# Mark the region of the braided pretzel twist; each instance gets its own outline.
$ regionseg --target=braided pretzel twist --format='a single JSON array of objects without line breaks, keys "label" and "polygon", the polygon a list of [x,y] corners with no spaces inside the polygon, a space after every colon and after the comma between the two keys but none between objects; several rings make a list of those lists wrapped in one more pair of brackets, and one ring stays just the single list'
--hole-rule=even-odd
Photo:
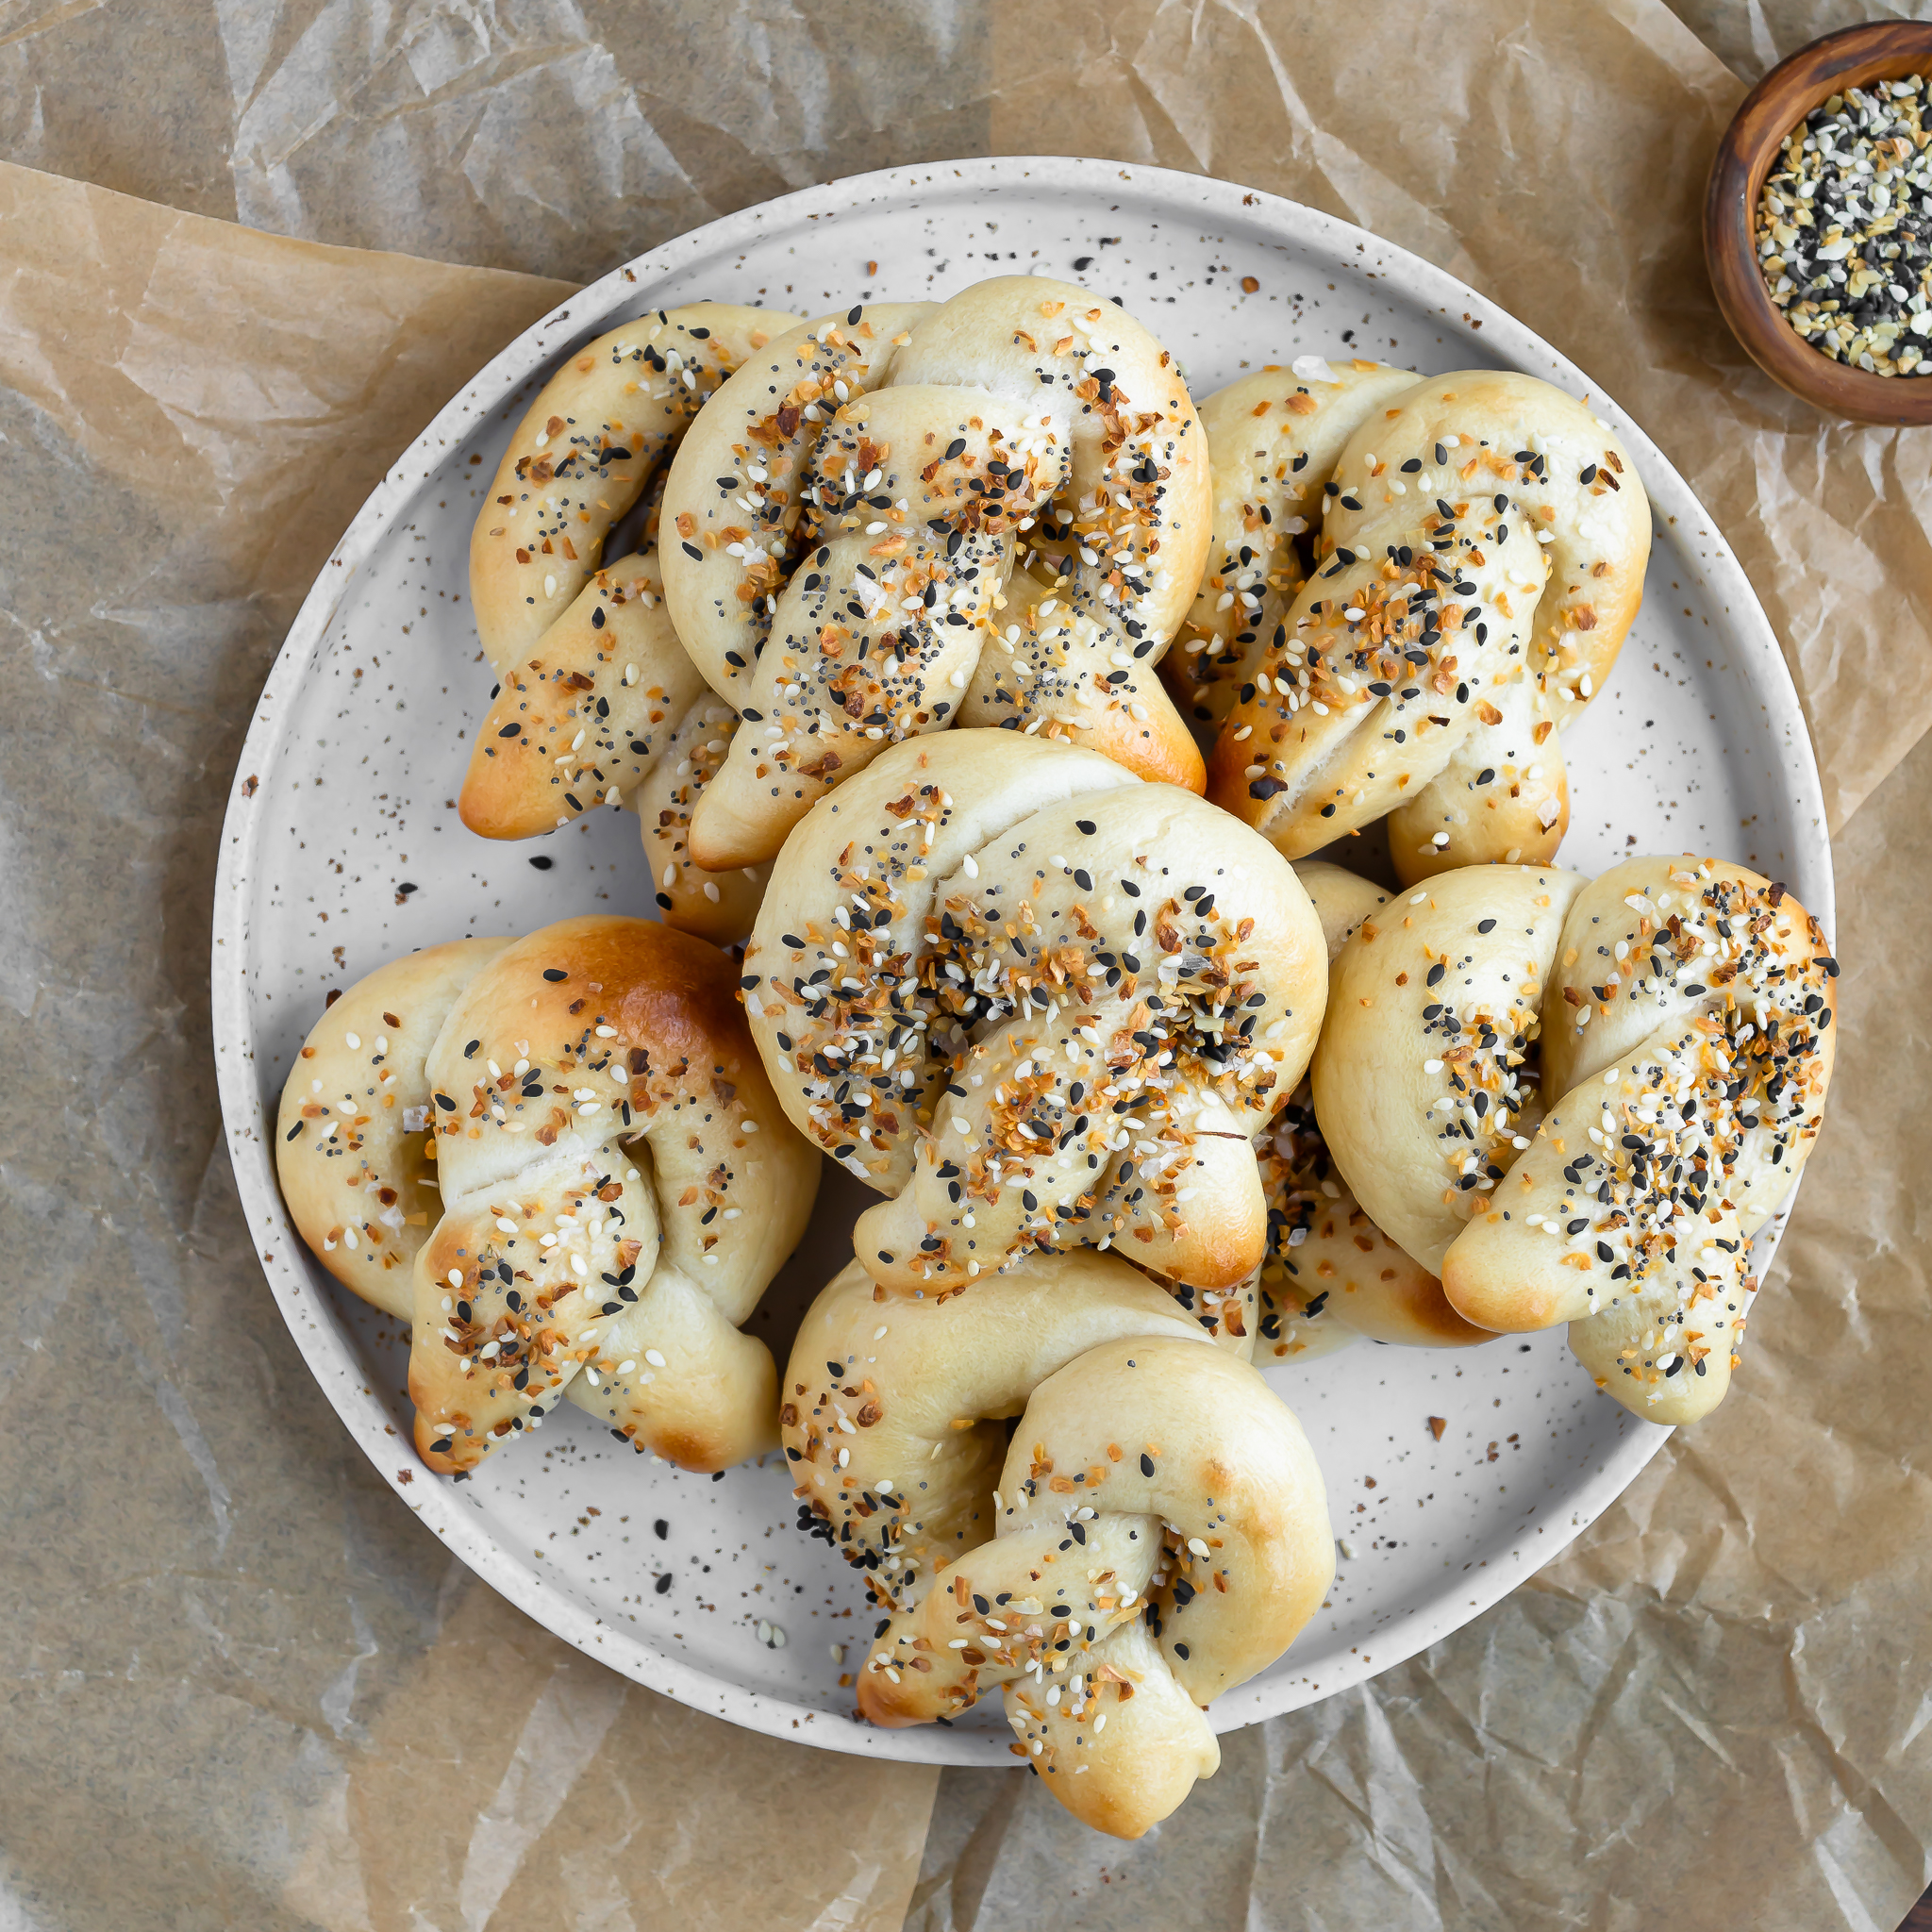
[{"label": "braided pretzel twist", "polygon": [[[1152,775],[1200,781],[1198,758],[1151,671],[1191,597],[1206,545],[1208,475],[1198,420],[1173,358],[1123,311],[1071,285],[1012,276],[980,284],[944,305],[868,305],[792,329],[727,381],[677,454],[666,488],[665,589],[679,634],[715,690],[737,705],[747,723],[698,808],[690,837],[698,861],[714,869],[769,859],[816,800],[896,741],[970,718],[1088,741]],[[1002,664],[982,666],[982,646],[996,625]],[[1013,581],[1014,565],[1030,560],[1043,575]]]},{"label": "braided pretzel twist", "polygon": [[794,316],[708,302],[648,314],[583,347],[543,387],[510,440],[471,536],[471,593],[480,639],[499,680],[458,802],[465,825],[488,838],[521,839],[549,830],[599,805],[621,800],[637,808],[666,921],[719,941],[740,936],[751,924],[763,876],[731,870],[710,878],[688,862],[684,835],[703,774],[693,774],[691,745],[707,765],[723,758],[701,748],[729,738],[737,724],[688,657],[665,610],[657,542],[599,566],[607,545],[727,373],[796,322]]},{"label": "braided pretzel twist", "polygon": [[1290,867],[1263,841],[1188,791],[1146,783],[1091,752],[990,732],[896,746],[817,808],[787,842],[743,960],[754,1036],[789,1115],[806,1136],[890,1199],[859,1218],[854,1245],[875,1280],[904,1290],[964,1282],[1036,1250],[1130,1239],[1135,1260],[1208,1291],[1236,1285],[1260,1262],[1266,1213],[1250,1141],[1306,1067],[1324,999],[1325,958],[1316,917]]},{"label": "braided pretzel twist", "polygon": [[[1023,1755],[1076,1818],[1119,1837],[1135,1838],[1171,1813],[1220,1759],[1203,1707],[1275,1660],[1321,1604],[1333,1576],[1334,1552],[1321,1472],[1294,1418],[1238,1353],[1208,1341],[1159,1289],[1116,1257],[1079,1251],[1036,1257],[963,1293],[877,1306],[875,1287],[856,1261],[822,1292],[802,1326],[787,1374],[781,1430],[808,1525],[868,1573],[870,1591],[886,1613],[858,1678],[859,1710],[874,1722],[895,1726],[950,1717],[999,1686]],[[999,1418],[1020,1416],[1009,1444]]]},{"label": "braided pretzel twist", "polygon": [[419,1452],[439,1472],[466,1470],[568,1397],[635,1444],[691,1469],[718,1470],[770,1446],[775,1374],[764,1344],[737,1331],[804,1228],[815,1194],[818,1162],[789,1130],[732,1001],[723,958],[700,941],[644,921],[594,916],[562,922],[520,941],[464,941],[393,962],[354,986],[311,1032],[283,1094],[277,1159],[286,1198],[302,1237],[341,1281],[413,1325],[409,1380]]},{"label": "braided pretzel twist", "polygon": [[1548,869],[1480,868],[1443,874],[1362,926],[1335,961],[1335,1000],[1313,1065],[1312,1093],[1333,1155],[1369,1213],[1421,1264],[1440,1274],[1448,1300],[1464,1318],[1492,1332],[1524,1332],[1568,1322],[1573,1351],[1624,1406],[1660,1422],[1695,1421],[1725,1393],[1752,1293],[1747,1241],[1790,1191],[1819,1127],[1833,1058],[1831,960],[1821,930],[1783,888],[1726,860],[1629,859],[1592,883]]},{"label": "braided pretzel twist", "polygon": [[[1305,521],[1314,479],[1340,434],[1355,424],[1321,487],[1326,500],[1315,571],[1270,635],[1255,585],[1196,600],[1193,663],[1229,665],[1243,676],[1210,760],[1210,794],[1296,857],[1389,813],[1391,858],[1407,883],[1464,863],[1546,859],[1567,827],[1567,793],[1557,736],[1601,689],[1640,604],[1650,535],[1648,505],[1616,437],[1583,407],[1544,382],[1504,372],[1469,372],[1394,386],[1395,371],[1366,364],[1324,383],[1304,358],[1296,375],[1263,371],[1213,414],[1234,448],[1213,550],[1224,586],[1251,516],[1265,528]],[[1227,680],[1201,676],[1192,708],[1212,717]],[[1253,419],[1265,404],[1284,412],[1272,455]],[[1226,639],[1221,630],[1241,610],[1257,621]],[[1272,573],[1285,596],[1295,574],[1284,564]]]}]

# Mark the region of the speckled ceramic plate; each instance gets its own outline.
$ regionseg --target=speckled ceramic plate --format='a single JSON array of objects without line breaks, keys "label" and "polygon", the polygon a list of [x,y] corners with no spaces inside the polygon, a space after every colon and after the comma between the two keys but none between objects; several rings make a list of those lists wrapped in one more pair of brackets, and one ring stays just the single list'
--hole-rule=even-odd
[{"label": "speckled ceramic plate", "polygon": [[[874,1730],[855,1722],[841,1683],[868,1632],[858,1578],[799,1530],[778,1459],[706,1481],[635,1457],[567,1404],[538,1441],[495,1457],[462,1485],[428,1477],[409,1451],[402,1334],[331,1283],[298,1242],[278,1198],[268,1130],[283,1077],[325,995],[408,949],[464,934],[518,933],[585,909],[648,910],[651,897],[632,817],[601,812],[537,844],[490,844],[463,829],[453,805],[490,686],[465,604],[466,535],[499,450],[536,385],[575,345],[647,308],[710,296],[814,313],[866,298],[943,297],[992,273],[1051,273],[1123,298],[1181,358],[1198,397],[1251,366],[1307,352],[1361,353],[1431,371],[1501,363],[1591,393],[1591,381],[1494,305],[1414,257],[1307,209],[1209,179],[1074,159],[998,159],[882,173],[797,193],[687,234],[590,287],[524,335],[453,400],[375,491],[322,573],[264,689],[236,776],[218,881],[212,995],[221,1090],[238,1181],[271,1288],[321,1386],[398,1496],[475,1570],[551,1629],[643,1684],[747,1725],[834,1748],[924,1761],[1010,1764],[997,1698],[951,1729]],[[1557,1332],[1443,1356],[1367,1344],[1270,1377],[1307,1426],[1325,1474],[1342,1556],[1332,1599],[1283,1660],[1212,1708],[1224,1730],[1307,1704],[1367,1677],[1450,1633],[1548,1560],[1632,1481],[1665,1436],[1595,1392]],[[1641,428],[1595,391],[1652,491],[1657,533],[1644,606],[1610,687],[1566,741],[1575,813],[1562,860],[1588,873],[1638,850],[1709,849],[1782,876],[1830,929],[1833,893],[1819,784],[1794,692],[1770,628],[1724,539]],[[757,1322],[782,1349],[806,1298],[846,1257],[857,1187],[831,1173],[811,1234]]]}]

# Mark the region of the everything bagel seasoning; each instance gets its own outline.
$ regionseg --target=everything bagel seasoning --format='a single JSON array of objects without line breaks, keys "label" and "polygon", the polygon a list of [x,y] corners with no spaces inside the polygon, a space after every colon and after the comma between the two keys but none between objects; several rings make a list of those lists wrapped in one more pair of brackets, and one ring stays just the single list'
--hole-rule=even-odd
[{"label": "everything bagel seasoning", "polygon": [[1932,81],[1914,75],[1834,94],[1790,132],[1760,194],[1754,229],[1759,263],[1770,295],[1798,337],[1830,358],[1885,376],[1927,374],[1932,342],[1932,157],[1925,152],[1932,138]]}]

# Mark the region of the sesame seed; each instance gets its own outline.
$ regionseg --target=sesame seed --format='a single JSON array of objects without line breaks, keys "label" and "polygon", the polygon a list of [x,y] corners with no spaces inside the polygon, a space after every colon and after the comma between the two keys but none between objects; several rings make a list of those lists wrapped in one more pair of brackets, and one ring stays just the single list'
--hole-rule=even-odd
[{"label": "sesame seed", "polygon": [[1772,300],[1802,341],[1831,358],[1883,376],[1925,374],[1932,329],[1932,258],[1922,213],[1932,180],[1925,138],[1932,132],[1932,82],[1916,74],[1902,81],[1874,83],[1832,95],[1790,131],[1760,192],[1753,226],[1758,264]]}]

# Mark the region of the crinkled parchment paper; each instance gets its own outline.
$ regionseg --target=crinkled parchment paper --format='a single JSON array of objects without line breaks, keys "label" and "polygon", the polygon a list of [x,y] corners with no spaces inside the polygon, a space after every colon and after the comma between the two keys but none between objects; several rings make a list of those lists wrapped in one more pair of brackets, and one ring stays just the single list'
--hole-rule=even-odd
[{"label": "crinkled parchment paper", "polygon": [[[1696,225],[1705,165],[1746,77],[1853,12],[1841,0],[1456,0],[1454,5],[865,4],[558,0],[32,0],[0,11],[0,156],[297,238],[290,243],[9,170],[0,181],[0,456],[11,487],[0,570],[0,1249],[15,1262],[0,1310],[0,1487],[13,1507],[0,1595],[16,1639],[0,1672],[0,1924],[71,1927],[892,1926],[1004,1927],[1886,1927],[1924,1886],[1932,1822],[1932,1589],[1924,1437],[1932,1124],[1932,749],[1912,750],[1932,714],[1932,436],[1828,425],[1758,377],[1724,332],[1702,275]],[[1222,1774],[1138,1847],[1082,1834],[1024,1774],[948,1773],[934,1780],[753,1738],[632,1688],[537,1629],[451,1562],[368,1471],[308,1381],[256,1272],[223,1151],[208,1044],[206,944],[219,816],[254,694],[307,582],[379,470],[463,377],[564,291],[508,269],[580,279],[717,212],[840,172],[961,153],[1062,151],[1208,171],[1315,204],[1404,243],[1487,290],[1594,374],[1688,474],[1751,571],[1806,699],[1838,838],[1843,1035],[1835,1106],[1729,1402],[1667,1450],[1571,1553],[1459,1635],[1355,1692],[1227,1739]],[[307,242],[408,249],[466,269]]]},{"label": "crinkled parchment paper", "polygon": [[481,362],[570,291],[567,283],[276,239],[0,164],[0,463],[9,512],[0,554],[0,1249],[10,1260],[0,1307],[1,1558],[0,1927],[139,1931],[586,1926],[897,1925],[915,1871],[934,1775],[809,1752],[725,1725],[632,1685],[532,1624],[458,1565],[374,1474],[310,1379],[262,1283],[233,1187],[213,1085],[207,993],[212,872],[224,803],[256,693],[308,582],[384,467]]}]

